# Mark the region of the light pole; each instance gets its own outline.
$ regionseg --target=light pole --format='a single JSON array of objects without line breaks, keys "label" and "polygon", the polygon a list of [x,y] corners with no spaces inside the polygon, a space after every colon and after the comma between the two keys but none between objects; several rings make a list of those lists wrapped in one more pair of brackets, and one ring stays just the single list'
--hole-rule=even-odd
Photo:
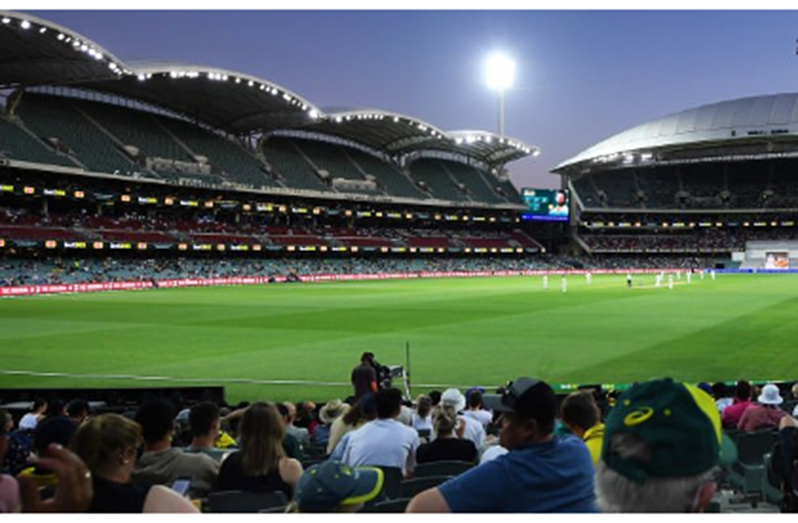
[{"label": "light pole", "polygon": [[495,53],[489,57],[487,64],[487,80],[490,87],[499,92],[499,135],[504,138],[504,119],[505,91],[513,86],[515,71],[515,62],[507,56],[499,53]]}]

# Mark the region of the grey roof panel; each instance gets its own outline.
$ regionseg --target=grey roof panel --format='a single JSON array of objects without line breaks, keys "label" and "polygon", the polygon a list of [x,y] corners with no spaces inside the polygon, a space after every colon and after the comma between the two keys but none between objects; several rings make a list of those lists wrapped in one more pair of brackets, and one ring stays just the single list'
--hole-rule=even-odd
[{"label": "grey roof panel", "polygon": [[678,121],[675,133],[680,134],[694,132],[698,115],[698,111],[696,109],[692,109],[682,113],[678,115]]},{"label": "grey roof panel", "polygon": [[787,135],[798,136],[798,93],[780,93],[782,94],[749,97],[715,103],[689,109],[635,126],[606,139],[563,162],[555,168],[554,172],[580,163],[620,153],[642,150],[648,151],[659,148],[686,145],[717,140],[733,140],[748,136],[753,131],[766,133],[772,130],[789,129]]},{"label": "grey roof panel", "polygon": [[732,107],[733,115],[731,123],[732,126],[742,126],[751,125],[752,119],[752,113],[755,103],[755,99],[748,98],[742,101],[738,104],[734,104]]},{"label": "grey roof panel", "polygon": [[774,124],[787,124],[792,118],[793,112],[796,107],[796,102],[798,98],[783,94],[776,95],[776,99],[771,114],[771,119]]},{"label": "grey roof panel", "polygon": [[776,100],[776,96],[767,96],[769,97],[755,98],[750,117],[750,125],[765,125],[771,120],[772,112]]}]

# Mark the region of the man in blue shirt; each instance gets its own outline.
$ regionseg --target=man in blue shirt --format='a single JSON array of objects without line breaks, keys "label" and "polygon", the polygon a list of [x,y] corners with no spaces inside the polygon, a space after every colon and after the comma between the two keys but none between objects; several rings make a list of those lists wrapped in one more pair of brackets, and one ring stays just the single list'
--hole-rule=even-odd
[{"label": "man in blue shirt", "polygon": [[501,420],[500,444],[510,451],[506,454],[479,466],[434,488],[421,492],[408,503],[407,512],[511,512],[596,512],[593,477],[594,473],[590,454],[583,442],[574,436],[553,437],[552,433],[557,410],[557,398],[550,386],[542,381],[529,378],[519,378],[507,386],[502,395],[485,395],[483,401],[485,408],[502,413]]}]

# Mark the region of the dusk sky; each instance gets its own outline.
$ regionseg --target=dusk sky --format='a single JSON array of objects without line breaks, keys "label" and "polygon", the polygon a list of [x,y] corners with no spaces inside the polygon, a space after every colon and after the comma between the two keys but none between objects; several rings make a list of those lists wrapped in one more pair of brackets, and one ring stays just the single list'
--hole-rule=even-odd
[{"label": "dusk sky", "polygon": [[407,114],[446,130],[472,129],[497,131],[498,95],[487,87],[484,73],[486,57],[493,51],[500,50],[517,60],[516,86],[506,94],[506,134],[542,149],[542,155],[508,165],[515,185],[553,187],[560,181],[549,173],[554,166],[596,143],[634,125],[694,106],[747,96],[798,90],[798,11],[650,11],[642,12],[624,11],[336,11],[203,11],[26,11],[84,34],[123,60],[158,59],[215,66],[263,77],[298,93],[319,106],[377,108]]}]

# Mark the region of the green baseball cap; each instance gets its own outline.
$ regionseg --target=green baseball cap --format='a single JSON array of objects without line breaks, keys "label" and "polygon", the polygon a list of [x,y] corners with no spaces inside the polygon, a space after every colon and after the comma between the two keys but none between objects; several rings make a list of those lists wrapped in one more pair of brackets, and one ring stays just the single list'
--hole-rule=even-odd
[{"label": "green baseball cap", "polygon": [[[677,477],[698,475],[709,470],[717,464],[732,464],[737,458],[736,447],[729,437],[723,433],[720,415],[713,399],[705,392],[692,385],[674,382],[670,377],[632,385],[617,401],[605,422],[605,432],[602,450],[602,459],[607,467],[640,484],[645,483],[648,477]],[[632,434],[643,440],[651,450],[650,460],[642,461],[624,457],[611,449],[611,442],[614,435],[623,433]]]}]

